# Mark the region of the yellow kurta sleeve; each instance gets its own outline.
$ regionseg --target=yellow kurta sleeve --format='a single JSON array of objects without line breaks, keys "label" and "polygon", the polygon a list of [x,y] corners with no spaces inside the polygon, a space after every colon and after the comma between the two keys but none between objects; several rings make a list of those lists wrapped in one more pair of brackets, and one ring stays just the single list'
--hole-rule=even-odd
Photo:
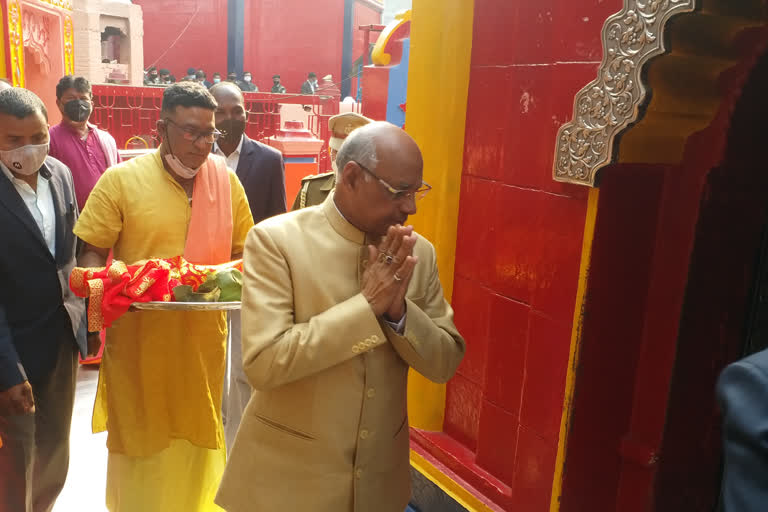
[{"label": "yellow kurta sleeve", "polygon": [[427,265],[431,269],[428,286],[424,298],[415,302],[406,298],[406,321],[404,335],[399,335],[387,325],[386,330],[388,338],[399,355],[407,364],[433,382],[441,383],[446,382],[453,376],[463,357],[466,349],[465,342],[453,323],[453,310],[445,299],[438,273],[434,248],[430,245],[430,260],[418,263]]},{"label": "yellow kurta sleeve", "polygon": [[87,201],[74,228],[74,234],[87,243],[97,247],[105,249],[112,248],[117,241],[123,226],[123,220],[121,204],[122,193],[119,178],[119,171],[109,170],[98,180]]},{"label": "yellow kurta sleeve", "polygon": [[243,252],[245,244],[245,240],[249,230],[254,224],[253,219],[245,191],[238,177],[233,171],[229,170],[233,222],[232,241],[232,254],[239,254]]}]

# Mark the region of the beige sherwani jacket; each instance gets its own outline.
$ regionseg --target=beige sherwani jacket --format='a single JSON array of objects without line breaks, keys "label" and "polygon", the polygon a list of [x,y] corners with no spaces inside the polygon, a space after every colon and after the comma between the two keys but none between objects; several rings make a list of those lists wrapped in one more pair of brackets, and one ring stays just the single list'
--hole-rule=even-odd
[{"label": "beige sherwani jacket", "polygon": [[419,237],[414,250],[419,259],[407,294],[404,336],[400,336],[375,316],[359,289],[366,251],[364,234],[347,222],[335,207],[332,193],[323,204],[269,219],[252,228],[246,241],[242,325],[243,367],[254,390],[238,431],[217,497],[217,503],[231,512],[288,510],[294,512],[403,512],[410,498],[409,440],[406,400],[407,373],[409,366],[435,382],[445,382],[453,375],[465,351],[465,343],[453,323],[453,311],[444,298],[437,271],[435,249],[426,239]]}]

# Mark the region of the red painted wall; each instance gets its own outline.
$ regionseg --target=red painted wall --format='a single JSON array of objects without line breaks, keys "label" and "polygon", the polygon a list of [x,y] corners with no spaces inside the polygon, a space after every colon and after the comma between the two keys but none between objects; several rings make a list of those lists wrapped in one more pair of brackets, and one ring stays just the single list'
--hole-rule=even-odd
[{"label": "red painted wall", "polygon": [[[169,68],[177,79],[181,79],[189,67],[201,68],[207,73],[209,81],[215,71],[226,74],[227,60],[227,0],[135,0],[134,3],[141,5],[143,12],[144,40],[144,64],[146,69],[157,61],[157,68]],[[181,35],[175,45],[170,45]],[[184,30],[191,19],[192,23]]]},{"label": "red painted wall", "polygon": [[263,0],[246,2],[244,69],[252,72],[254,81],[261,91],[268,91],[271,86],[271,75],[280,73],[288,93],[299,93],[301,85],[306,79],[308,72],[314,71],[319,79],[331,73],[336,81],[341,73],[343,30],[344,0]]},{"label": "red painted wall", "polygon": [[600,35],[604,19],[621,8],[621,0],[610,0],[589,4],[551,0],[532,2],[500,0],[476,0],[453,301],[458,326],[467,339],[468,351],[456,377],[448,385],[445,431],[476,455],[458,472],[470,482],[482,481],[486,470],[504,486],[475,486],[489,489],[489,496],[506,510],[548,510],[556,454],[586,208],[587,189],[553,182],[551,175],[557,127],[571,118],[574,94],[595,77],[602,54]]}]

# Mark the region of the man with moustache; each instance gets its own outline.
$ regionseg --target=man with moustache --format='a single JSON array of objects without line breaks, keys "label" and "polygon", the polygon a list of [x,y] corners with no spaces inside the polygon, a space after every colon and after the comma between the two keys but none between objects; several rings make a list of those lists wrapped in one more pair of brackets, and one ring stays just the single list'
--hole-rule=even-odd
[{"label": "man with moustache", "polygon": [[[93,419],[94,431],[108,430],[107,508],[112,512],[215,511],[212,499],[220,478],[226,455],[220,409],[225,368],[226,316],[219,312],[173,311],[141,311],[123,315],[108,329]],[[209,153],[219,134],[213,119],[217,104],[207,89],[194,82],[182,82],[165,88],[157,130],[163,141],[158,150],[109,169],[95,187],[73,232],[87,244],[79,266],[104,267],[108,251],[113,250],[115,259],[128,264],[151,258],[170,258],[180,255],[192,263],[214,265],[241,257],[246,233],[254,225],[242,184],[221,158]]]},{"label": "man with moustache", "polygon": [[445,382],[453,375],[465,352],[465,343],[454,325],[452,309],[443,296],[433,245],[404,225],[409,215],[416,214],[416,202],[431,189],[422,179],[422,158],[417,144],[404,131],[388,123],[372,123],[353,132],[338,152],[339,181],[323,204],[268,219],[251,230],[245,243],[243,301],[243,368],[254,390],[244,415],[215,501],[229,512],[255,512],[280,510],[326,512],[399,512],[405,509],[410,497],[409,430],[407,415],[407,376],[409,367],[436,382]]},{"label": "man with moustache", "polygon": [[[213,147],[213,152],[225,158],[229,168],[234,170],[244,187],[255,223],[286,211],[285,179],[284,164],[281,153],[275,149],[251,139],[244,134],[247,117],[243,93],[235,84],[224,82],[213,86],[210,90],[218,105],[215,114],[216,127],[222,134]],[[231,314],[231,331],[229,356],[230,366],[230,375],[224,403],[225,415],[225,431],[228,448],[230,447],[240,422],[241,416],[251,394],[251,388],[242,370],[240,334],[240,313],[234,310]]]}]

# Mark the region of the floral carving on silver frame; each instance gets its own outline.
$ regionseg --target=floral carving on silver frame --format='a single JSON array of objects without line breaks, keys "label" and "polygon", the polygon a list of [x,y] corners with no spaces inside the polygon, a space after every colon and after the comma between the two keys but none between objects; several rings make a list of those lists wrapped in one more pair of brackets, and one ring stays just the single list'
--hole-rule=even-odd
[{"label": "floral carving on silver frame", "polygon": [[594,187],[597,171],[613,162],[615,155],[615,140],[625,130],[639,119],[641,106],[645,100],[647,93],[642,76],[643,67],[652,58],[664,53],[664,30],[669,19],[676,15],[694,11],[700,0],[624,0],[624,9],[607,19],[602,29],[603,58],[598,71],[598,77],[579,91],[575,97],[573,119],[560,127],[558,131],[552,178],[558,181]]}]

